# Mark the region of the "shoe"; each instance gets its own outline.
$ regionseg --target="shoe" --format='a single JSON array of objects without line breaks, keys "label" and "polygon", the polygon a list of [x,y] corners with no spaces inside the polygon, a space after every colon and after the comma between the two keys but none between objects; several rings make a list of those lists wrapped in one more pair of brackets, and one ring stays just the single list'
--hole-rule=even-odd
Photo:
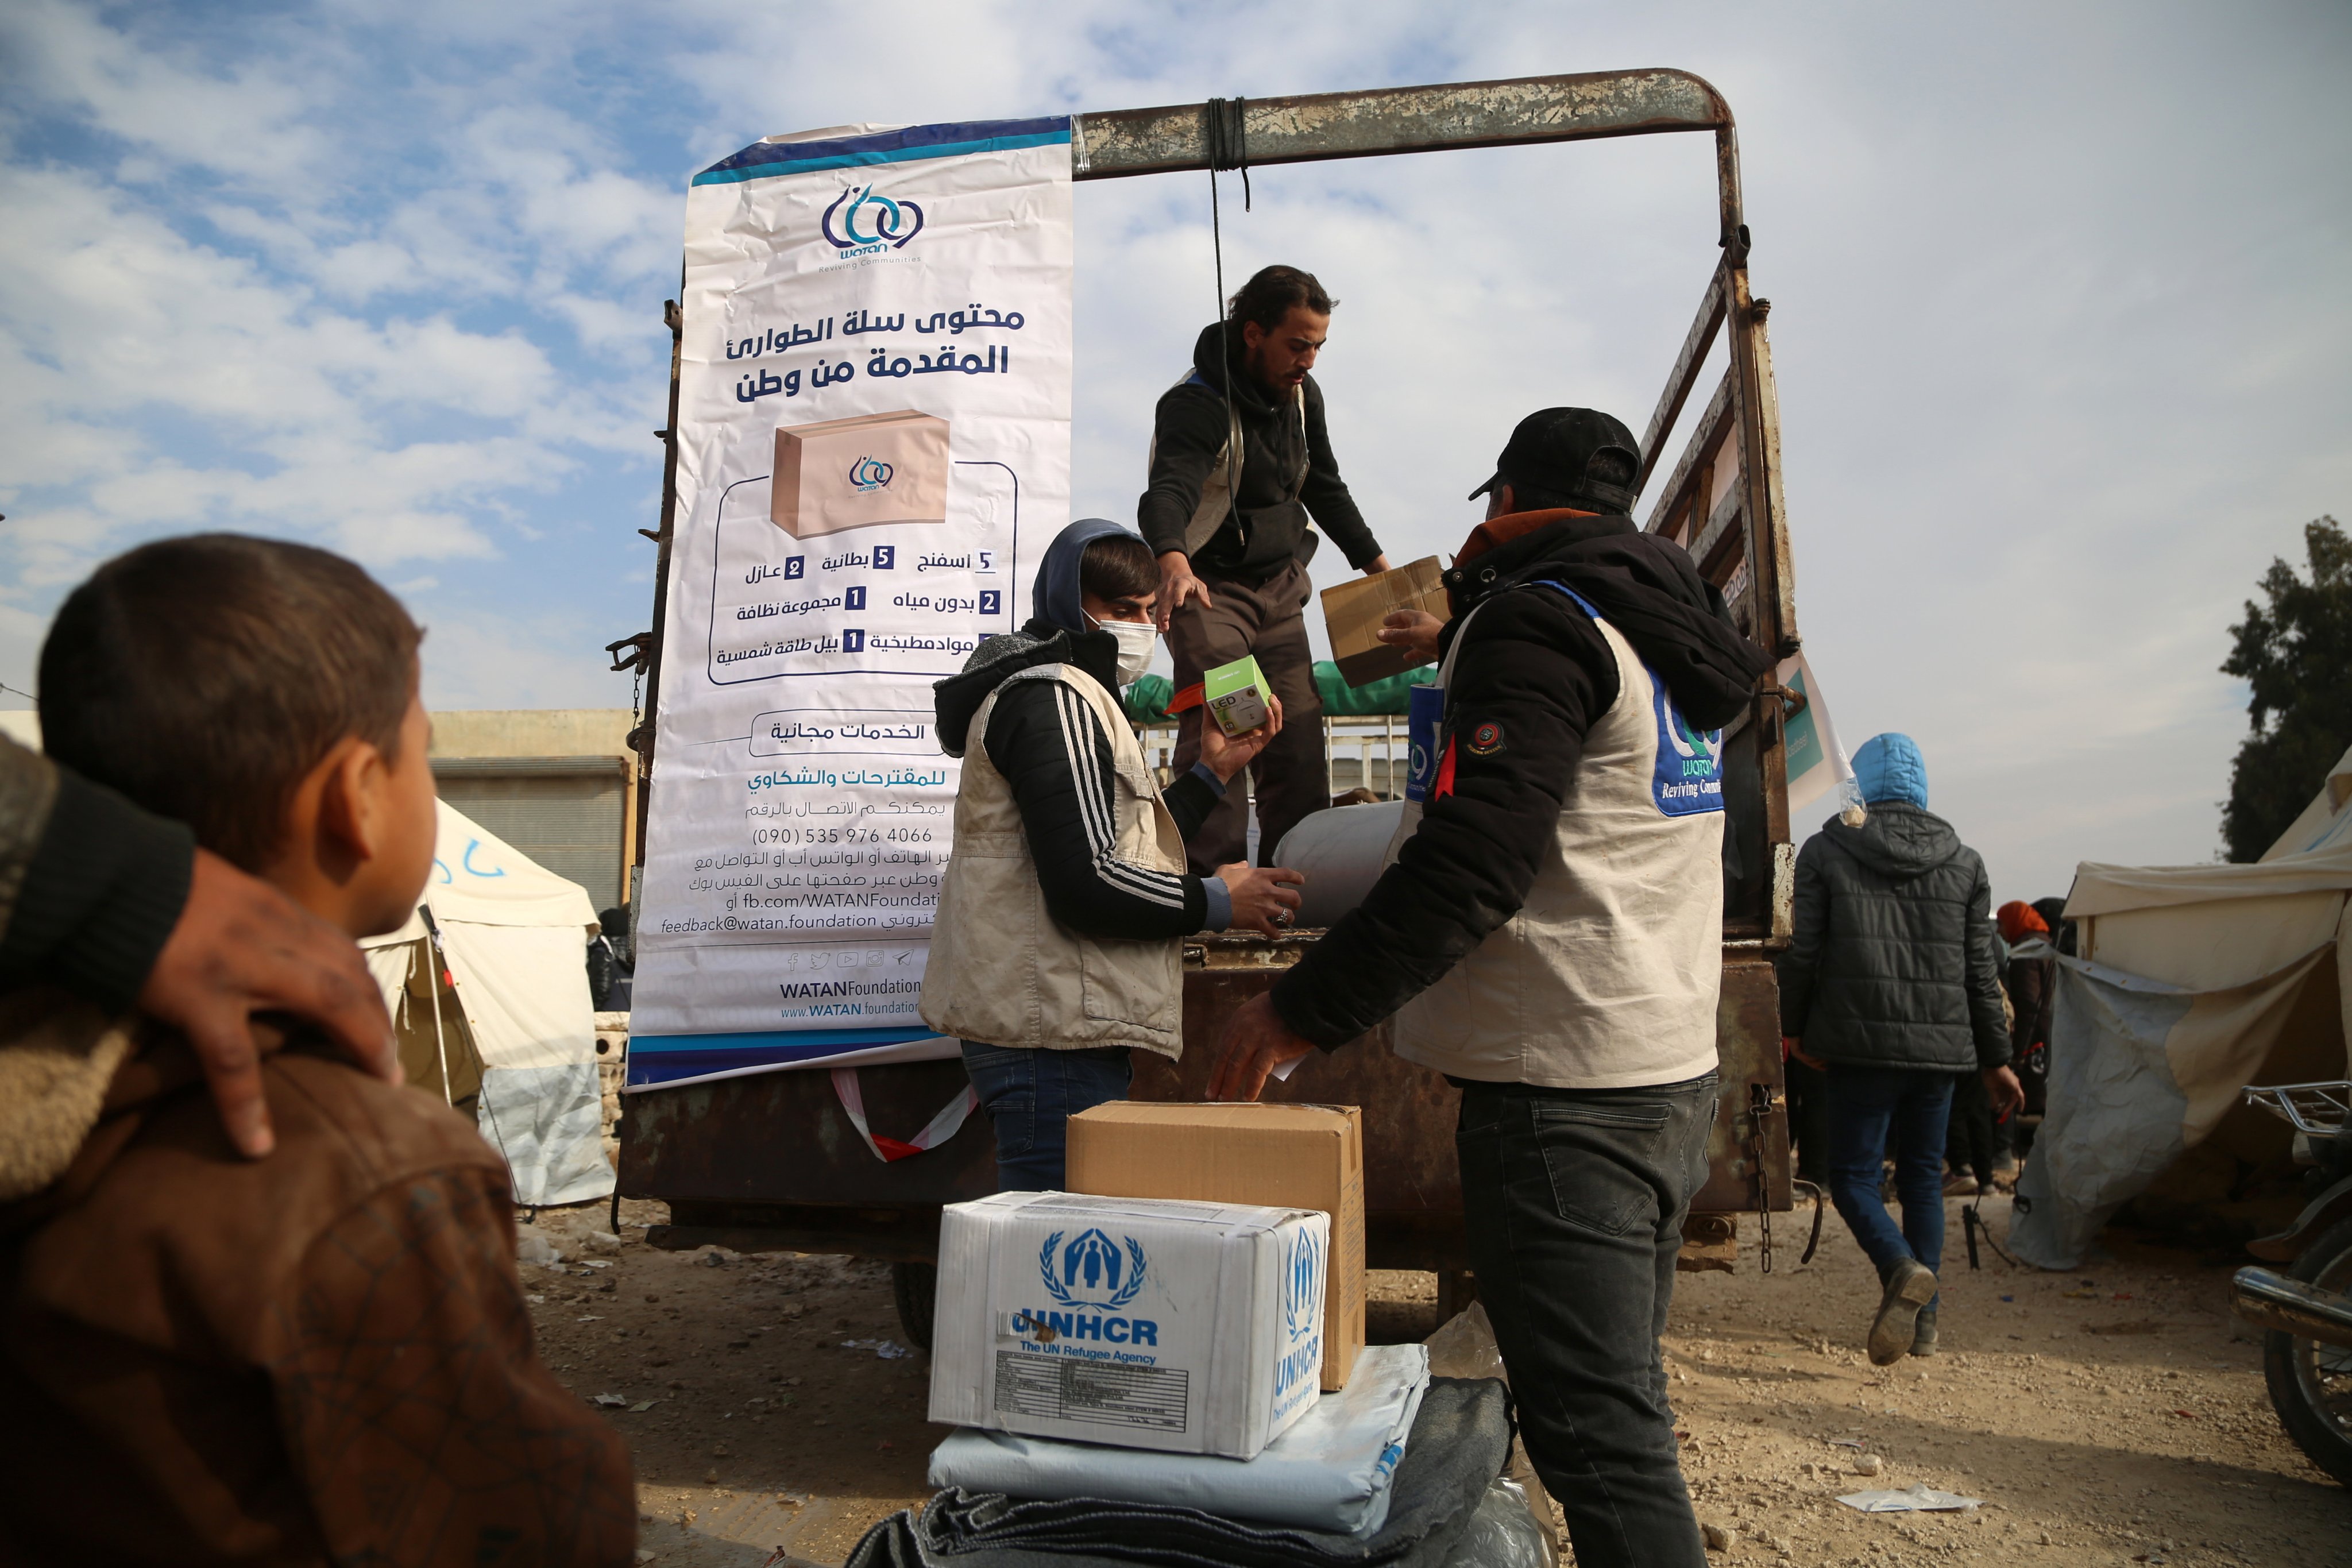
[{"label": "shoe", "polygon": [[1997,1190],[1994,1183],[1989,1180],[1978,1182],[1975,1185],[1974,1195],[1980,1197],[1994,1195]]},{"label": "shoe", "polygon": [[1974,1194],[1979,1190],[1979,1184],[1970,1174],[1956,1173],[1946,1177],[1941,1190],[1946,1196]]},{"label": "shoe", "polygon": [[1882,1366],[1895,1363],[1908,1352],[1915,1339],[1919,1310],[1936,1296],[1938,1287],[1935,1274],[1915,1259],[1906,1258],[1897,1263],[1887,1277],[1881,1305],[1866,1340],[1870,1363]]},{"label": "shoe", "polygon": [[1915,1357],[1928,1357],[1937,1354],[1938,1342],[1937,1311],[1933,1306],[1919,1310],[1908,1354]]}]

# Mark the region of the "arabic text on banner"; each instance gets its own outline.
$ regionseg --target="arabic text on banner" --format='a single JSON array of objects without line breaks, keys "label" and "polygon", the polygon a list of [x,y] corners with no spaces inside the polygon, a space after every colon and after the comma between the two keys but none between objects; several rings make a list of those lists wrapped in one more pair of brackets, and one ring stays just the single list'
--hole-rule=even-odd
[{"label": "arabic text on banner", "polygon": [[1038,555],[1068,517],[1072,244],[1069,122],[1057,119],[904,128],[845,127],[759,142],[697,176],[688,194],[676,510],[638,947],[630,1078],[639,1083],[837,1059],[926,1037],[917,1007],[933,911],[950,849],[958,769],[935,733],[931,683],[958,670],[980,640],[1024,621]]}]

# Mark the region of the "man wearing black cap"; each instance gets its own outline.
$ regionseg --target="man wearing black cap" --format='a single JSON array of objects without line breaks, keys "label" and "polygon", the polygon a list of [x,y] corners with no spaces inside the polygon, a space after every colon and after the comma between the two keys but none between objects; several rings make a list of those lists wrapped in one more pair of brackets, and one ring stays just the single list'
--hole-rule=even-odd
[{"label": "man wearing black cap", "polygon": [[1623,424],[1591,409],[1555,408],[1522,420],[1485,486],[1488,511],[1445,575],[1454,616],[1434,637],[1444,696],[1438,769],[1424,805],[1409,806],[1376,886],[1265,995],[1242,1007],[1226,1028],[1209,1091],[1214,1099],[1255,1100],[1271,1070],[1352,1040],[1387,1019],[1395,1054],[1443,1072],[1463,1091],[1457,1137],[1468,1250],[1510,1376],[1530,1458],[1567,1518],[1580,1565],[1700,1565],[1706,1554],[1682,1477],[1660,1350],[1687,1201],[1705,1179],[1717,1097],[1716,1010],[1720,980],[1722,803],[1719,727],[1741,711],[1770,658],[1733,628],[1719,595],[1679,547],[1632,522],[1639,447]]}]

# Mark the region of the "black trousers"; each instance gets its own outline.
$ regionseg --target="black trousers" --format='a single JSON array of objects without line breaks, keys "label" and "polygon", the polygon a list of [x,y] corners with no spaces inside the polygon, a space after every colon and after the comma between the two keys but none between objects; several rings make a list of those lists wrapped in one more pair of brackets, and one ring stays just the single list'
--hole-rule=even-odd
[{"label": "black trousers", "polygon": [[1988,1089],[1979,1075],[1972,1072],[1959,1075],[1956,1082],[1947,1134],[1947,1157],[1956,1174],[1965,1166],[1980,1184],[1990,1184],[1997,1166],[2009,1151],[2008,1127],[1995,1123]]},{"label": "black trousers", "polygon": [[[1189,605],[1171,616],[1168,636],[1177,690],[1201,680],[1205,670],[1253,655],[1284,706],[1284,729],[1250,766],[1260,832],[1258,864],[1270,867],[1281,838],[1307,815],[1330,806],[1321,700],[1313,681],[1312,655],[1303,610],[1313,591],[1305,566],[1295,563],[1256,586],[1204,576],[1213,605]],[[1246,792],[1231,787],[1187,843],[1188,865],[1196,875],[1212,876],[1218,867],[1247,859]],[[1178,744],[1170,761],[1180,777],[1200,758],[1199,732],[1205,710],[1196,707],[1181,715]]]},{"label": "black trousers", "polygon": [[1811,1183],[1827,1192],[1829,1183],[1829,1134],[1828,1082],[1825,1073],[1790,1058],[1785,1064],[1785,1079],[1798,1178]]},{"label": "black trousers", "polygon": [[1707,1142],[1717,1096],[1712,1074],[1685,1083],[1621,1090],[1559,1090],[1516,1084],[1465,1084],[1456,1137],[1471,1259],[1510,1380],[1528,1456],[1565,1516],[1580,1568],[1701,1568],[1706,1555],[1682,1473],[1661,1348],[1688,1201],[1708,1174]]}]

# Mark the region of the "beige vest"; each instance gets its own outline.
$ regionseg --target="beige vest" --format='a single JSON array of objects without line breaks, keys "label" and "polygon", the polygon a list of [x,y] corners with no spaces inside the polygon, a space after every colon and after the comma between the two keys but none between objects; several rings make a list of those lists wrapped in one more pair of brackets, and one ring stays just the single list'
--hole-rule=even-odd
[{"label": "beige vest", "polygon": [[1074,932],[1054,920],[1046,906],[1010,784],[990,761],[982,738],[997,700],[1013,681],[1056,679],[1087,701],[1110,738],[1114,766],[1112,806],[1118,858],[1149,869],[1181,874],[1187,866],[1182,841],[1123,712],[1099,682],[1075,666],[1055,664],[1018,671],[987,698],[971,721],[956,808],[953,850],[943,881],[920,999],[924,1023],[944,1034],[999,1047],[1063,1049],[1133,1046],[1177,1058],[1182,1048],[1181,942],[1096,938]]},{"label": "beige vest", "polygon": [[[1568,1089],[1612,1089],[1680,1082],[1714,1069],[1721,966],[1721,809],[1672,815],[1663,806],[1657,763],[1664,744],[1677,790],[1682,754],[1693,746],[1687,730],[1669,732],[1672,716],[1642,660],[1613,626],[1594,618],[1618,666],[1619,696],[1589,733],[1549,844],[1523,908],[1437,982],[1402,1008],[1390,1026],[1398,1056],[1460,1078]],[[1387,854],[1391,862],[1419,823],[1422,805],[1411,802]],[[1450,684],[1458,635],[1438,678]]]}]

